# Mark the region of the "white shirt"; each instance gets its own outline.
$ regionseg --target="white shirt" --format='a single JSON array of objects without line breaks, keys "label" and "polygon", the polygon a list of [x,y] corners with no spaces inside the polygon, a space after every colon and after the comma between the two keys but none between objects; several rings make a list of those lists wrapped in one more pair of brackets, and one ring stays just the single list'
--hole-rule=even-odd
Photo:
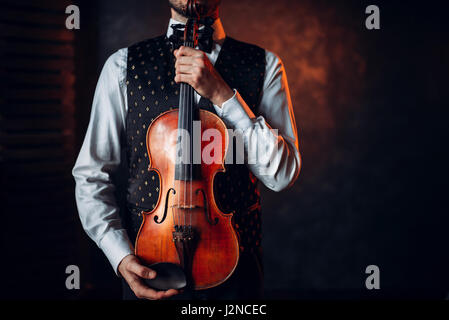
[{"label": "white shirt", "polygon": [[[126,231],[122,226],[118,208],[114,194],[115,187],[111,180],[111,176],[118,168],[124,156],[124,147],[121,143],[121,136],[124,132],[128,107],[126,79],[128,48],[123,48],[111,55],[106,62],[99,77],[93,101],[89,126],[80,152],[72,172],[76,182],[75,195],[80,218],[86,232],[104,252],[116,272],[120,261],[126,256],[134,252],[133,246],[130,242]],[[258,108],[259,113],[256,117],[236,90],[234,96],[224,103],[222,107],[214,106],[217,113],[230,128],[243,130],[251,133],[244,136],[245,154],[249,159],[255,155],[249,154],[250,146],[256,144],[264,150],[271,150],[272,161],[262,164],[249,161],[247,165],[254,175],[266,186],[275,191],[280,191],[292,184],[299,174],[301,162],[298,147],[298,138],[285,70],[279,57],[269,51],[265,51],[266,69],[261,100]],[[219,41],[226,37],[220,18],[214,22],[214,40]],[[214,41],[213,50],[207,56],[214,65],[222,46]],[[170,19],[167,36],[171,36],[172,30],[171,25],[180,22]],[[271,129],[278,129],[278,135]],[[196,94],[197,102],[201,97]]]}]

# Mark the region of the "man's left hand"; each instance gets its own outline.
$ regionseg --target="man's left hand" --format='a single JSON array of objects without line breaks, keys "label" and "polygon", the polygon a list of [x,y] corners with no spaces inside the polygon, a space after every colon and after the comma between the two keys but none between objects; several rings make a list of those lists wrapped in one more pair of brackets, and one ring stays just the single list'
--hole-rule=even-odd
[{"label": "man's left hand", "polygon": [[174,51],[176,62],[175,66],[176,70],[175,83],[184,82],[190,85],[202,96],[210,100],[212,103],[221,107],[224,102],[231,98],[234,94],[233,90],[231,89],[216,70],[204,52],[190,47],[181,46],[180,48]]}]

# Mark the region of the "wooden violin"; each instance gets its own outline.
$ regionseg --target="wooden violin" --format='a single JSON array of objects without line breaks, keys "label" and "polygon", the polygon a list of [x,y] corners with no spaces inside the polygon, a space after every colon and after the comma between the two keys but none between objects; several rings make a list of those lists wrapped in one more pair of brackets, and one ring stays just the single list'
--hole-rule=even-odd
[{"label": "wooden violin", "polygon": [[[179,108],[162,113],[149,126],[146,137],[146,145],[150,164],[148,169],[157,172],[160,180],[160,190],[157,204],[153,210],[142,212],[143,220],[135,244],[135,253],[141,261],[150,267],[155,264],[178,266],[184,273],[189,287],[196,290],[214,287],[222,283],[231,276],[237,265],[239,258],[239,244],[237,235],[231,221],[233,213],[225,214],[218,208],[214,195],[214,177],[219,171],[225,172],[224,162],[228,145],[228,134],[225,124],[217,115],[197,107],[193,88],[185,83],[180,83],[180,91]],[[194,1],[188,1],[186,8],[187,23],[184,32],[184,46],[195,48],[197,44],[197,31],[202,8]],[[203,160],[205,152],[208,157],[207,161]],[[161,272],[157,271],[158,275],[164,273],[164,267]],[[157,287],[161,289],[168,289],[168,287]]]}]

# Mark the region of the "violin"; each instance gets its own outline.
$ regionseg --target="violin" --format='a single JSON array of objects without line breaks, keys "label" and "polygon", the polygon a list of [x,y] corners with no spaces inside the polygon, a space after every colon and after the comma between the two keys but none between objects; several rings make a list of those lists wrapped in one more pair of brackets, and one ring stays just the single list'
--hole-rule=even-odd
[{"label": "violin", "polygon": [[[215,114],[197,107],[193,88],[188,83],[180,83],[180,91],[179,106],[158,116],[148,127],[146,138],[146,146],[150,164],[148,169],[157,173],[160,181],[160,189],[158,201],[153,210],[142,212],[143,219],[135,242],[135,254],[145,264],[157,272],[157,279],[147,281],[147,285],[161,290],[178,289],[187,286],[195,290],[207,289],[221,284],[231,276],[237,265],[239,258],[239,246],[238,237],[231,220],[234,213],[222,213],[216,203],[214,193],[214,178],[217,173],[225,171],[224,162],[228,146],[228,132],[222,120]],[[203,9],[196,1],[188,1],[185,11],[188,18],[184,32],[184,46],[195,48],[198,40],[197,32]],[[203,141],[205,136],[210,137],[213,141]],[[203,153],[208,154],[208,160],[204,161]],[[166,280],[158,282],[159,276]],[[213,152],[209,152],[213,143]]]}]

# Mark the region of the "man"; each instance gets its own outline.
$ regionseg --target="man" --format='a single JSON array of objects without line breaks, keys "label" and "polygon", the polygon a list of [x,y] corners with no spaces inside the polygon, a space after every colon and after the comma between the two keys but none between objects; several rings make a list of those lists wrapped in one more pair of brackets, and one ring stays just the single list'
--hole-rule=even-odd
[{"label": "man", "polygon": [[[161,113],[179,104],[179,82],[186,82],[195,89],[198,106],[216,113],[229,128],[243,132],[246,164],[228,164],[226,173],[215,177],[215,191],[219,207],[225,212],[235,211],[233,222],[240,239],[240,261],[233,275],[221,285],[215,288],[187,293],[177,297],[207,299],[260,298],[262,280],[260,234],[260,211],[257,181],[278,192],[291,185],[299,175],[300,161],[296,128],[285,71],[281,61],[276,55],[259,47],[234,40],[226,35],[218,15],[220,0],[208,0],[202,1],[212,25],[202,26],[201,30],[212,30],[209,49],[206,38],[204,48],[187,48],[176,43],[175,30],[187,20],[182,11],[188,0],[169,0],[172,17],[166,34],[117,51],[106,61],[98,81],[93,103],[90,122],[83,145],[73,171],[76,182],[76,197],[79,213],[84,229],[104,252],[114,269],[125,281],[124,298],[163,299],[179,294],[176,290],[156,291],[146,286],[142,280],[157,277],[155,272],[142,264],[133,253],[133,243],[142,220],[141,210],[151,210],[157,203],[159,187],[158,175],[147,170],[149,162],[145,144],[146,132],[150,123]],[[116,186],[113,177],[124,170],[128,173],[126,208],[120,212],[115,195]],[[254,146],[269,153],[271,161],[264,163],[250,160],[257,156],[249,150]]]}]

